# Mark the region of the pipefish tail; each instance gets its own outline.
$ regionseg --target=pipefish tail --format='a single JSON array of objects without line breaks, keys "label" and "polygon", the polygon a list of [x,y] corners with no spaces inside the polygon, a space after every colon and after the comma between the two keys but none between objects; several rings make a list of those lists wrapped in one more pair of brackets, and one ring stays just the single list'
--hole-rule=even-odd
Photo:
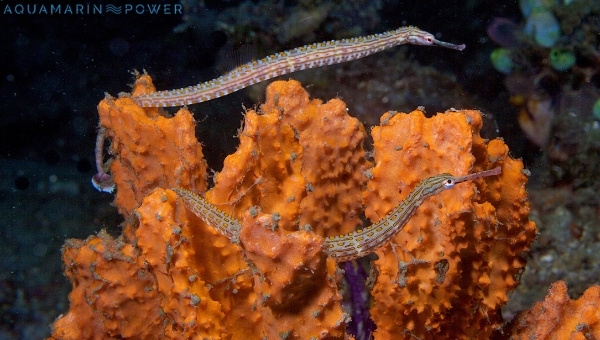
[{"label": "pipefish tail", "polygon": [[167,107],[189,105],[207,101],[224,96],[260,82],[279,76],[302,70],[341,63],[362,58],[381,51],[403,44],[407,44],[430,46],[438,46],[461,51],[466,47],[464,44],[458,45],[437,40],[432,34],[412,26],[405,26],[398,29],[377,34],[353,38],[316,43],[271,55],[259,60],[253,61],[238,67],[220,77],[196,85],[178,89],[161,91],[132,97],[138,104],[144,107]]}]

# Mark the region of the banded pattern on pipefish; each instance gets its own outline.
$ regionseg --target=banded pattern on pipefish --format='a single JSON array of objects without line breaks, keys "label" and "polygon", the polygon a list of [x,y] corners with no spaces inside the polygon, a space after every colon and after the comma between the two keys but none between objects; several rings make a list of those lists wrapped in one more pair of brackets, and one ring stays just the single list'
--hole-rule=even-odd
[{"label": "banded pattern on pipefish", "polygon": [[412,26],[406,26],[394,30],[372,35],[339,40],[320,42],[271,55],[259,60],[253,61],[238,67],[220,77],[196,85],[178,89],[155,92],[132,97],[138,104],[144,107],[165,107],[189,105],[203,102],[227,95],[254,84],[279,76],[307,69],[336,64],[365,57],[372,54],[406,43],[417,45],[430,46],[434,45],[461,51],[465,48],[465,44],[457,45],[437,40],[432,34]]},{"label": "banded pattern on pipefish", "polygon": [[203,198],[195,194],[188,190],[180,188],[172,188],[184,201],[186,205],[195,215],[199,217],[205,222],[217,229],[221,234],[227,237],[234,243],[238,243],[239,239],[239,232],[241,228],[241,223],[237,220],[208,202]]},{"label": "banded pattern on pipefish", "polygon": [[[330,256],[338,262],[353,260],[367,255],[388,243],[397,233],[401,231],[424,200],[438,193],[451,188],[456,184],[484,177],[497,175],[501,174],[501,167],[462,176],[453,176],[446,173],[427,178],[422,181],[409,193],[405,199],[381,220],[363,229],[337,236],[325,238],[325,246],[328,250]],[[233,242],[238,243],[241,225],[239,221],[223,212],[200,197],[185,189],[175,188],[174,190],[183,200],[186,206],[196,215],[214,227]]]}]

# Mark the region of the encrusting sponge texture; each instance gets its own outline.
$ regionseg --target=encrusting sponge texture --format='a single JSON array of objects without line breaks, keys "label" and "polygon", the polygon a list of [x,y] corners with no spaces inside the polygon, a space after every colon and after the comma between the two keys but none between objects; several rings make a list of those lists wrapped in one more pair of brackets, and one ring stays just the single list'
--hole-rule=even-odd
[{"label": "encrusting sponge texture", "polygon": [[[367,134],[360,121],[348,115],[345,105],[339,98],[325,102],[311,98],[297,81],[276,81],[267,88],[266,103],[246,113],[238,150],[226,158],[222,169],[215,177],[215,186],[207,191],[206,165],[194,133],[195,123],[190,112],[184,108],[171,117],[164,116],[159,108],[141,108],[130,98],[106,98],[99,104],[100,122],[111,142],[110,151],[113,158],[110,168],[117,189],[115,204],[125,219],[123,234],[116,238],[102,232],[85,240],[68,240],[63,248],[66,275],[72,283],[69,311],[54,322],[51,337],[59,339],[149,338],[164,339],[345,339],[348,316],[342,309],[339,289],[343,274],[325,250],[323,238],[350,232],[361,226],[364,216],[374,222],[386,216],[421,179],[447,171],[457,176],[501,166],[502,174],[464,183],[426,200],[392,242],[378,251],[374,266],[379,271],[373,291],[372,317],[376,324],[375,339],[407,338],[447,339],[487,337],[502,323],[499,310],[518,281],[518,275],[525,263],[522,254],[527,251],[535,235],[535,224],[529,220],[523,163],[509,157],[507,146],[499,139],[487,141],[478,136],[482,125],[480,112],[452,110],[427,119],[419,109],[409,114],[387,113],[373,130],[374,162],[369,160],[363,146]],[[191,212],[170,188],[184,188],[204,197],[211,204],[241,222],[239,240],[233,242]],[[135,95],[154,91],[150,76],[143,75],[135,82]]]},{"label": "encrusting sponge texture", "polygon": [[508,299],[508,294],[518,284],[518,274],[525,264],[522,254],[528,250],[536,232],[535,224],[528,220],[529,207],[525,187],[526,179],[522,162],[508,157],[508,147],[499,139],[487,142],[478,135],[482,125],[481,113],[471,110],[453,110],[427,118],[418,110],[408,114],[386,113],[381,118],[381,124],[372,130],[376,166],[372,170],[372,177],[363,196],[367,218],[377,221],[400,202],[418,183],[422,178],[445,172],[460,175],[501,166],[502,174],[464,183],[430,198],[424,202],[402,231],[386,246],[376,252],[379,258],[374,262],[379,274],[372,292],[375,301],[371,309],[371,315],[377,326],[375,339],[408,338],[434,339],[487,338],[502,323],[500,308]]}]

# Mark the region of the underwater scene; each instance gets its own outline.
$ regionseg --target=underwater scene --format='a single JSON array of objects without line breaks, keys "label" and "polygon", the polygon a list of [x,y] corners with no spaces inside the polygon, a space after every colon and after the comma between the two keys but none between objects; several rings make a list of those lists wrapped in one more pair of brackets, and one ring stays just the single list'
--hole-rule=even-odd
[{"label": "underwater scene", "polygon": [[0,0],[0,58],[0,339],[600,339],[600,0],[439,1],[366,0],[362,1],[178,0],[65,2]]}]

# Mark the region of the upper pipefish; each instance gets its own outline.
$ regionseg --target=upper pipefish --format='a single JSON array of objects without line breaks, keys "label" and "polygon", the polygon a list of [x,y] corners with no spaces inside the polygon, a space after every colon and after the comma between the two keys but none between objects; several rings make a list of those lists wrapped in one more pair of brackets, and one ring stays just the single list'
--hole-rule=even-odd
[{"label": "upper pipefish", "polygon": [[238,67],[220,77],[193,86],[172,90],[161,91],[132,97],[138,104],[144,107],[164,107],[190,105],[221,97],[249,86],[275,77],[306,69],[335,64],[357,59],[403,44],[409,44],[430,46],[434,45],[461,51],[465,48],[465,44],[457,45],[437,40],[432,34],[411,26],[405,26],[398,29],[377,34],[353,38],[316,43],[271,55],[259,60],[253,61]]}]

